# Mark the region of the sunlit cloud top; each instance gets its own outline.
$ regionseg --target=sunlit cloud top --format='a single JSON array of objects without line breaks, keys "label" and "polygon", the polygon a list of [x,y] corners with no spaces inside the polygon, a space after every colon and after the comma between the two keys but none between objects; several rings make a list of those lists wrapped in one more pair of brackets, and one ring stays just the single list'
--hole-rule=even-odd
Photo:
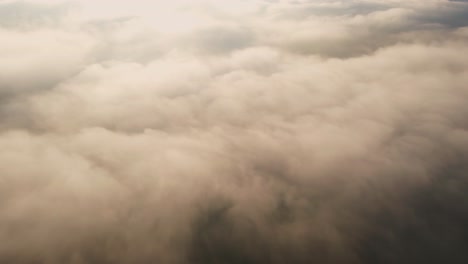
[{"label": "sunlit cloud top", "polygon": [[0,264],[125,264],[146,263],[177,264],[366,264],[385,263],[392,264],[467,263],[468,153],[468,1],[433,0],[237,0],[124,0],[0,0]]}]

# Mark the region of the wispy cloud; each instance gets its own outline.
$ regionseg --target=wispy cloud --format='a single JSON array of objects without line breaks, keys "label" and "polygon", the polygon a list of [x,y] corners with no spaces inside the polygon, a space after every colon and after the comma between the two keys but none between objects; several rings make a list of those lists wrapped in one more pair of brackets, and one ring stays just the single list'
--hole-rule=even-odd
[{"label": "wispy cloud", "polygon": [[287,1],[119,1],[40,1],[0,1],[0,242],[0,263],[102,263],[178,263],[182,264],[295,263],[467,263],[467,164],[468,146],[468,5],[462,1]]}]

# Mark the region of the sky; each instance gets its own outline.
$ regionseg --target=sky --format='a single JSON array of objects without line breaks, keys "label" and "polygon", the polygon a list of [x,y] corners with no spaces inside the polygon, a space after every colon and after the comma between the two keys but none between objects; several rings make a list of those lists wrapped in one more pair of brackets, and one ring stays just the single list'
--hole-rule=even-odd
[{"label": "sky", "polygon": [[0,0],[0,263],[11,264],[343,264],[463,264],[468,263],[468,52],[468,1],[437,0],[168,0],[71,0]]}]

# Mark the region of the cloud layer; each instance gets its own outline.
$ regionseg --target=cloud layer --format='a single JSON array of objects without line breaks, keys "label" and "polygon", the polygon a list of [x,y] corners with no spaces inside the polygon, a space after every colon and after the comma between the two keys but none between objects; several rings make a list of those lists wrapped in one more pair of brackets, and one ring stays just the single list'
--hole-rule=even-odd
[{"label": "cloud layer", "polygon": [[5,1],[0,3],[0,262],[10,264],[45,263],[95,264],[116,263],[219,264],[271,264],[464,263],[468,263],[468,155],[468,4],[464,1],[343,1],[312,0],[242,1],[143,1]]}]

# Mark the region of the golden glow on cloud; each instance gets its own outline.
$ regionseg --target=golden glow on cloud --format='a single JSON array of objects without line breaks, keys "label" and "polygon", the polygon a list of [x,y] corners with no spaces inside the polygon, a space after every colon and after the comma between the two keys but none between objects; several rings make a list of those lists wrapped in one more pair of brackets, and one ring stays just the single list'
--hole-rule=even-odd
[{"label": "golden glow on cloud", "polygon": [[307,0],[175,0],[171,1],[121,0],[31,1],[0,0],[0,264],[127,264],[144,263],[179,264],[335,264],[468,263],[466,229],[468,150],[468,3],[459,1]]}]

